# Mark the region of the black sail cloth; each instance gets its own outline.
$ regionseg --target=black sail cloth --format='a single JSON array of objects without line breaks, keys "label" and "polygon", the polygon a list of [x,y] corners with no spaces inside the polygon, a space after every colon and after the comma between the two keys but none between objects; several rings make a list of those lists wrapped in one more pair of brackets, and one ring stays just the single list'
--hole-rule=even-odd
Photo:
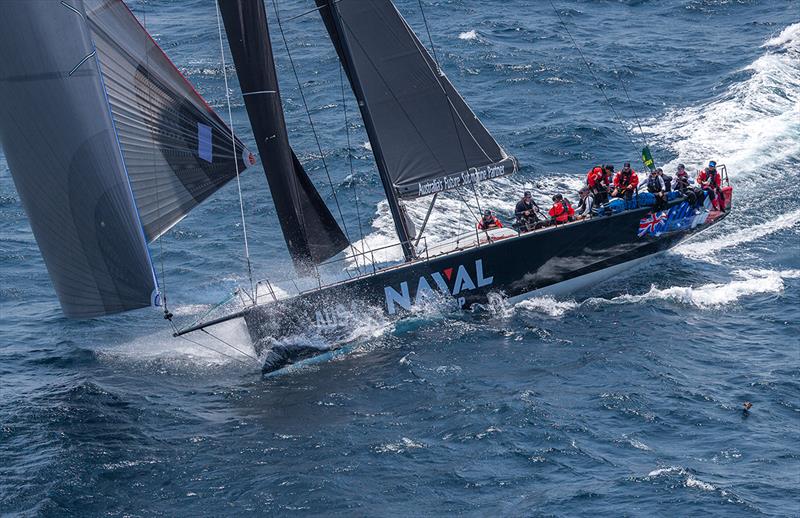
[{"label": "black sail cloth", "polygon": [[289,144],[263,0],[220,0],[219,4],[244,99],[283,233],[291,256],[297,269],[303,271],[332,257],[348,246],[349,242],[312,183]]},{"label": "black sail cloth", "polygon": [[507,155],[478,119],[437,65],[390,0],[316,0],[327,29],[358,99],[381,174],[386,176],[393,192],[386,192],[389,197],[415,198],[513,173],[516,169],[516,159]]}]

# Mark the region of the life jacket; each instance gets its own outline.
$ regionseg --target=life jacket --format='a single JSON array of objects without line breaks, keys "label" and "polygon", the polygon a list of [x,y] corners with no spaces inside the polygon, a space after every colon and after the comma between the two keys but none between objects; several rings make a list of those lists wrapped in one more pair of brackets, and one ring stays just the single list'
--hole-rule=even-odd
[{"label": "life jacket", "polygon": [[503,226],[501,221],[496,217],[492,215],[492,220],[488,222],[483,218],[478,222],[477,227],[480,230],[487,230],[491,228],[502,228]]},{"label": "life jacket", "polygon": [[569,221],[570,217],[574,215],[575,212],[568,200],[564,199],[560,201],[555,203],[549,211],[549,215],[554,218],[557,223],[565,223]]},{"label": "life jacket", "polygon": [[662,183],[658,175],[655,176],[651,175],[648,176],[647,185],[648,192],[653,193],[657,193],[662,192]]},{"label": "life jacket", "polygon": [[689,179],[688,175],[676,175],[674,182],[674,186],[675,190],[681,192],[681,193],[685,192],[688,188],[690,184],[689,183]]},{"label": "life jacket", "polygon": [[638,185],[638,177],[633,169],[629,169],[631,170],[627,173],[623,171],[618,172],[614,179],[614,183],[615,187],[622,189],[626,189],[629,184],[634,188]]},{"label": "life jacket", "polygon": [[718,171],[711,172],[707,167],[699,173],[698,178],[699,183],[709,180],[709,187],[716,189],[721,188],[721,177]]},{"label": "life jacket", "polygon": [[587,184],[590,188],[594,189],[599,187],[603,179],[603,169],[598,166],[589,171],[587,175]]}]

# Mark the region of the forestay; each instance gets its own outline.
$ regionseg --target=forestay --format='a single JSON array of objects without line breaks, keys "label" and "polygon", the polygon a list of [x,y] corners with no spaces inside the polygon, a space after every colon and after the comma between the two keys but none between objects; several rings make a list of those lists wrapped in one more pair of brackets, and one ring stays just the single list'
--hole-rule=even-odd
[{"label": "forestay", "polygon": [[121,0],[85,0],[89,25],[97,50],[125,162],[146,236],[151,241],[160,236],[245,168],[250,156],[240,141],[236,138],[234,151],[229,128],[185,79]]},{"label": "forestay", "polygon": [[516,159],[507,155],[478,119],[441,70],[390,0],[361,1],[357,0],[315,0],[356,94],[381,174],[387,176],[393,192],[386,193],[389,197],[415,198],[513,173],[516,169]]},{"label": "forestay", "polygon": [[85,19],[82,0],[55,1],[5,0],[0,5],[0,136],[15,184],[64,312],[68,317],[93,317],[148,306],[156,302],[156,281],[111,117],[94,48]]}]

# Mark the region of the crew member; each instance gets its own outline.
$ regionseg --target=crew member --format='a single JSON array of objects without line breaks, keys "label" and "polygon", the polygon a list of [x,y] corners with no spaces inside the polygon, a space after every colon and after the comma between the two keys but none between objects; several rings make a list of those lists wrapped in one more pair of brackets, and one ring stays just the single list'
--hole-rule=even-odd
[{"label": "crew member", "polygon": [[700,191],[691,185],[695,182],[688,174],[685,168],[684,164],[679,164],[675,175],[674,186],[675,190],[686,197],[687,202],[693,207],[697,208],[698,204],[698,200],[702,200],[702,191]]},{"label": "crew member", "polygon": [[656,170],[659,175],[662,179],[665,185],[665,189],[667,193],[673,190],[672,185],[673,180],[672,176],[668,175],[664,173],[662,168],[657,168]]},{"label": "crew member", "polygon": [[661,210],[667,206],[667,193],[665,184],[663,178],[659,173],[660,169],[653,169],[647,179],[647,190],[655,196],[655,203],[654,210],[657,211]]},{"label": "crew member", "polygon": [[577,206],[577,213],[579,218],[583,219],[591,215],[594,204],[594,197],[589,187],[583,186],[579,191],[579,196],[580,200]]},{"label": "crew member", "polygon": [[613,172],[613,166],[606,165],[602,167],[598,166],[592,169],[587,175],[587,185],[594,199],[599,203],[607,203],[608,199],[608,187],[609,183],[606,168],[610,167]]},{"label": "crew member", "polygon": [[703,190],[707,192],[712,202],[713,207],[717,210],[725,210],[725,203],[724,196],[721,189],[722,183],[721,175],[716,169],[716,161],[710,161],[706,168],[699,172],[697,180]]},{"label": "crew member", "polygon": [[575,212],[568,200],[564,199],[561,194],[557,194],[552,197],[554,203],[549,212],[552,224],[561,224],[566,223],[569,221],[573,221]]},{"label": "crew member", "polygon": [[614,189],[611,196],[623,198],[627,201],[632,200],[639,182],[637,174],[631,167],[629,162],[625,162],[623,169],[616,174],[614,178]]},{"label": "crew member", "polygon": [[540,210],[538,206],[533,200],[530,191],[525,191],[522,199],[516,204],[515,211],[516,221],[515,225],[522,229],[529,229],[536,224],[539,220],[536,212]]},{"label": "crew member", "polygon": [[502,228],[503,226],[501,221],[497,217],[493,215],[492,211],[487,209],[484,212],[483,216],[477,225],[478,230],[487,230],[495,228]]}]

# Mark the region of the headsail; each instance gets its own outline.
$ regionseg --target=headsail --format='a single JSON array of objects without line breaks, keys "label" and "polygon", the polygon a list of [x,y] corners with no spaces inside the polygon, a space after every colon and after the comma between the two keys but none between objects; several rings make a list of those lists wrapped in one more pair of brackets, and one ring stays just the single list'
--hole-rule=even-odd
[{"label": "headsail", "polygon": [[165,232],[245,168],[244,156],[248,153],[238,138],[233,148],[230,129],[206,103],[153,40],[122,0],[84,0],[91,34],[95,43],[125,162],[147,239],[153,240]]},{"label": "headsail", "polygon": [[0,6],[0,137],[17,189],[65,314],[70,317],[93,317],[148,306],[154,303],[157,295],[155,277],[115,132],[82,0],[57,1],[4,0]]},{"label": "headsail", "polygon": [[512,173],[516,170],[516,159],[507,155],[471,110],[441,70],[390,0],[315,0],[356,94],[367,128],[381,173],[387,176],[392,189],[402,198],[415,198]]},{"label": "headsail", "polygon": [[219,4],[245,103],[265,170],[282,230],[295,265],[301,270],[326,260],[347,247],[349,242],[312,183],[290,146],[286,128],[263,0],[220,0]]}]

